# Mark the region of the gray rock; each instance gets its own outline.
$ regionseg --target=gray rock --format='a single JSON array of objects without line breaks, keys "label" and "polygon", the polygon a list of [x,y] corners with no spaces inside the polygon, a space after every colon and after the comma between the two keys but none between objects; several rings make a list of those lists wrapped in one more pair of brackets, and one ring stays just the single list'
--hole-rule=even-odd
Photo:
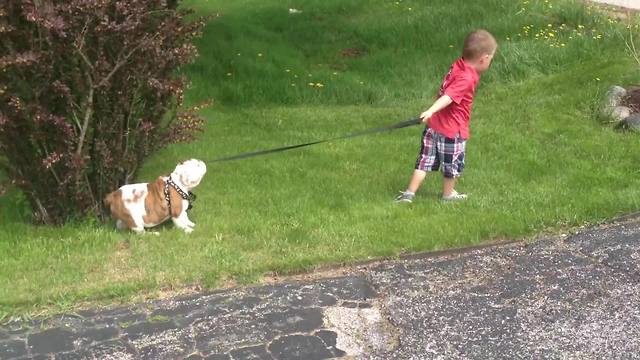
[{"label": "gray rock", "polygon": [[628,107],[622,105],[622,101],[628,94],[627,90],[617,85],[612,87],[608,90],[606,99],[604,105],[602,109],[602,115],[605,117],[609,117],[619,124],[624,119],[631,115],[631,109]]},{"label": "gray rock", "polygon": [[637,132],[640,132],[640,114],[637,113],[627,117],[621,121],[621,125],[622,127],[630,129]]},{"label": "gray rock", "polygon": [[614,85],[608,90],[607,95],[607,104],[606,102],[607,107],[611,107],[611,108],[615,107],[620,106],[622,100],[627,94],[627,90],[624,88],[620,86]]},{"label": "gray rock", "polygon": [[617,121],[621,121],[630,116],[631,114],[631,110],[629,107],[621,106],[616,106],[612,108],[608,108],[607,115],[612,117],[613,119]]}]

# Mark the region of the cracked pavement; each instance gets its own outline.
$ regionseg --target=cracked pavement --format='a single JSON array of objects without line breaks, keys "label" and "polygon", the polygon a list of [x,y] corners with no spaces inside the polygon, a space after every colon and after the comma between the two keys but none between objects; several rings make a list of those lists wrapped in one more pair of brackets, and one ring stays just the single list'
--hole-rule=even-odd
[{"label": "cracked pavement", "polygon": [[550,237],[528,243],[518,242],[503,245],[426,254],[353,266],[342,276],[235,289],[106,309],[89,310],[28,323],[13,323],[0,327],[0,359],[316,359],[343,358],[372,359],[486,359],[490,358],[529,359],[640,359],[640,218],[630,216],[613,223],[583,230],[566,238]]}]

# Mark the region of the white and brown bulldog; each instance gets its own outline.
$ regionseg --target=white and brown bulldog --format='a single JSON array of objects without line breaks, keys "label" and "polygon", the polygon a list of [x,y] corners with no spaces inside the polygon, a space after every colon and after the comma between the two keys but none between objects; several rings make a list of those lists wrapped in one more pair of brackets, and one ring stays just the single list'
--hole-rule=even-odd
[{"label": "white and brown bulldog", "polygon": [[113,218],[117,220],[116,224],[118,229],[123,229],[127,228],[139,233],[144,232],[146,228],[155,226],[171,218],[174,224],[187,233],[192,232],[195,225],[187,216],[187,211],[189,207],[191,198],[190,190],[198,185],[206,172],[206,164],[198,159],[191,159],[179,163],[170,175],[158,177],[155,182],[124,185],[117,190],[107,195],[104,200],[105,205],[109,207]]}]

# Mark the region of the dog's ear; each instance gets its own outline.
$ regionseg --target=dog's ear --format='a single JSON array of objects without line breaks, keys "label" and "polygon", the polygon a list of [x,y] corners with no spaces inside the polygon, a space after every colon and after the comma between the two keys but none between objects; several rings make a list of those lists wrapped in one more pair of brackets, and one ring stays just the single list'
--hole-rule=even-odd
[{"label": "dog's ear", "polygon": [[114,197],[113,192],[108,194],[107,194],[103,200],[103,202],[104,206],[109,207],[112,202]]},{"label": "dog's ear", "polygon": [[156,192],[160,194],[163,194],[164,190],[164,180],[162,176],[159,176],[156,180],[156,181],[152,183],[148,183],[147,187],[149,192]]}]

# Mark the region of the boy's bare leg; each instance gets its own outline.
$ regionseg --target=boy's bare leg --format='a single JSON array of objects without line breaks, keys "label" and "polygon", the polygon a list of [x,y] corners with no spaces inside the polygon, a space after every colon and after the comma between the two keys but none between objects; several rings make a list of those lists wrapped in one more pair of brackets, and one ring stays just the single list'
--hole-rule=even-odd
[{"label": "boy's bare leg", "polygon": [[447,197],[451,195],[453,193],[456,182],[456,178],[449,178],[443,177],[443,197]]},{"label": "boy's bare leg", "polygon": [[426,177],[427,173],[426,171],[416,169],[413,173],[409,184],[407,190],[413,193],[416,193],[419,188]]}]

